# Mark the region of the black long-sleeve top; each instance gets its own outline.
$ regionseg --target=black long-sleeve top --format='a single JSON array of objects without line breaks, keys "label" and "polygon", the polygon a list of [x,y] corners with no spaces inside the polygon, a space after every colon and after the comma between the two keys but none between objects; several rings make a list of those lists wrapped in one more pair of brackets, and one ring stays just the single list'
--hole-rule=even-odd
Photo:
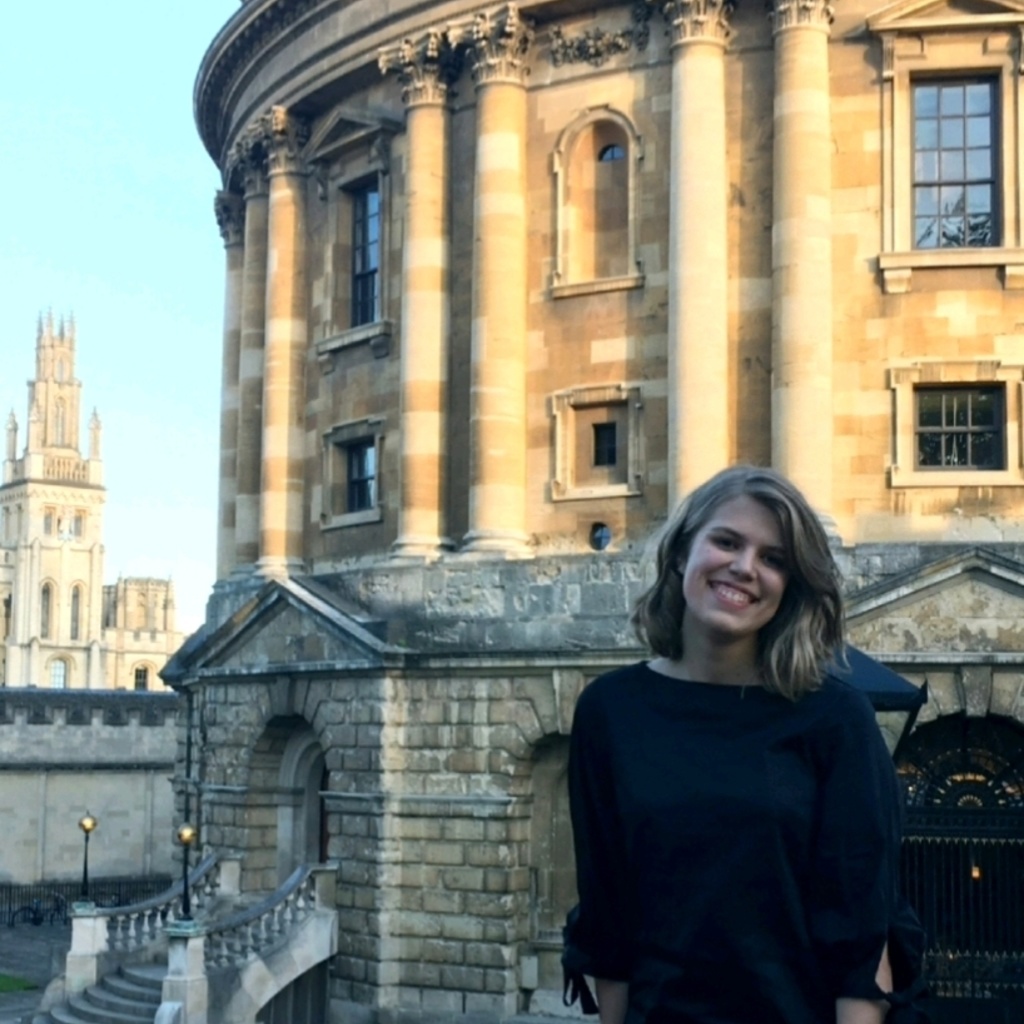
[{"label": "black long-sleeve top", "polygon": [[901,806],[894,768],[867,700],[854,688],[832,680],[794,702],[763,689],[674,680],[640,663],[599,677],[580,695],[572,731],[569,781],[580,903],[572,956],[585,975],[629,982],[629,1024],[834,1024],[837,997],[879,999],[874,976],[900,900],[897,877]]}]

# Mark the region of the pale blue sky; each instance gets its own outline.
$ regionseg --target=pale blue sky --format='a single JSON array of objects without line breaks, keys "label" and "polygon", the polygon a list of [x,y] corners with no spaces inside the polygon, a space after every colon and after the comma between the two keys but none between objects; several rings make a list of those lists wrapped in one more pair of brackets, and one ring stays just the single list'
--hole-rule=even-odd
[{"label": "pale blue sky", "polygon": [[238,0],[177,0],[173,3],[144,3],[139,0],[39,0],[5,4],[4,32],[0,33],[0,123],[4,136],[0,166],[3,200],[0,218],[0,414],[15,409],[24,445],[28,378],[33,374],[36,319],[41,310],[75,314],[78,330],[77,376],[83,383],[83,420],[96,406],[103,422],[106,485],[106,582],[123,575],[173,576],[177,590],[179,626],[189,631],[199,624],[214,574],[223,268],[223,249],[211,206],[220,176],[201,144],[192,120],[192,88],[201,57],[219,29],[238,8]]}]

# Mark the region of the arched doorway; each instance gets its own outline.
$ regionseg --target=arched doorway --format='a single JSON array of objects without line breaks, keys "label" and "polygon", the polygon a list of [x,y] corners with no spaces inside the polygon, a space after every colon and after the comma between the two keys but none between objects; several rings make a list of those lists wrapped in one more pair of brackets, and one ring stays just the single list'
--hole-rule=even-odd
[{"label": "arched doorway", "polygon": [[897,768],[906,791],[907,823],[902,858],[903,878],[908,897],[922,919],[927,935],[925,970],[934,999],[931,1013],[935,1024],[1017,1024],[1024,1016],[1024,727],[1009,718],[950,715],[917,728],[897,756]]}]

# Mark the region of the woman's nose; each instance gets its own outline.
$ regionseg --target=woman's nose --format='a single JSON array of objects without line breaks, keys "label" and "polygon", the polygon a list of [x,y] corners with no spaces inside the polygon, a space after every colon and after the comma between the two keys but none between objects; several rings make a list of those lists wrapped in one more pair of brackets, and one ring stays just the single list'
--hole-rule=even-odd
[{"label": "woman's nose", "polygon": [[739,575],[746,577],[752,576],[753,572],[753,568],[754,552],[749,548],[741,548],[735,552],[730,568],[733,573]]}]

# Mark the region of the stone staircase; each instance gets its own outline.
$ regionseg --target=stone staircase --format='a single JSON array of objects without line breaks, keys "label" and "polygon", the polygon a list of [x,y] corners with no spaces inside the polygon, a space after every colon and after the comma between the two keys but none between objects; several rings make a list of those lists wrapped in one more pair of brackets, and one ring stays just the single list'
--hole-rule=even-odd
[{"label": "stone staircase", "polygon": [[153,1024],[156,1013],[160,1005],[163,980],[167,973],[167,964],[122,966],[115,972],[102,978],[99,983],[72,997],[68,1003],[54,1007],[46,1013],[34,1016],[31,1024]]}]

